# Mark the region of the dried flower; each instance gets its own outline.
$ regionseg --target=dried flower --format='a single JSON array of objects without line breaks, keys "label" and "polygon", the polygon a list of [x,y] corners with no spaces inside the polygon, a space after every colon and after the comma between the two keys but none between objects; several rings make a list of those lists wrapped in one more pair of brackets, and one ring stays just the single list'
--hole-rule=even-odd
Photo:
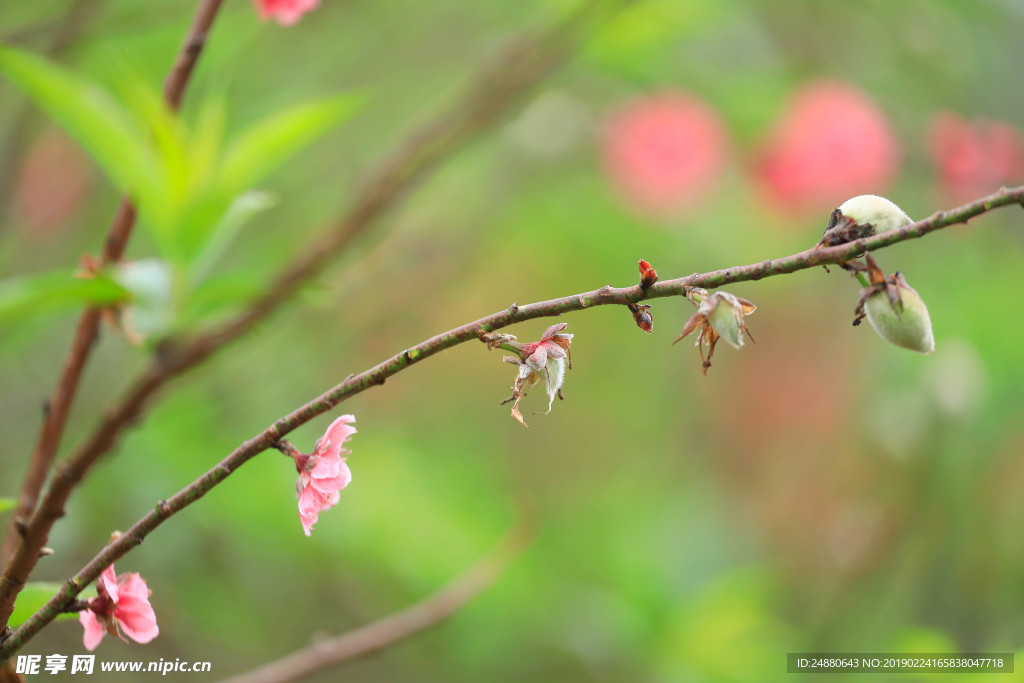
[{"label": "dried flower", "polygon": [[[694,288],[687,293],[687,297],[695,303],[699,302],[698,309],[687,321],[676,343],[695,330],[700,329],[696,342],[702,358],[702,368],[705,375],[710,366],[715,347],[720,337],[736,349],[741,348],[744,342],[743,335],[744,331],[754,341],[742,318],[756,310],[756,306],[747,300],[723,291],[719,291],[709,295],[704,289]],[[708,344],[709,352],[705,359],[703,352],[703,344]]]},{"label": "dried flower", "polygon": [[640,285],[641,289],[646,290],[658,280],[658,276],[655,270],[649,262],[641,259],[639,262],[639,270],[641,278]]},{"label": "dried flower", "polygon": [[343,444],[358,430],[350,424],[356,421],[353,415],[343,415],[331,423],[323,437],[316,442],[314,452],[308,455],[299,453],[292,448],[282,449],[294,459],[299,478],[296,483],[299,515],[305,534],[309,537],[320,512],[336,505],[340,499],[340,492],[351,482],[352,476],[343,456],[352,452],[342,449]]},{"label": "dried flower", "polygon": [[148,643],[159,634],[155,613],[149,601],[150,592],[146,583],[137,573],[126,573],[116,576],[112,565],[106,568],[97,581],[97,596],[88,601],[87,608],[79,612],[79,620],[84,629],[83,641],[86,648],[93,652],[107,633],[127,641],[121,633],[141,644]]},{"label": "dried flower", "polygon": [[543,382],[549,398],[548,408],[545,414],[549,413],[555,397],[560,396],[566,368],[572,369],[570,350],[570,346],[573,335],[561,333],[567,327],[567,323],[558,323],[547,328],[540,341],[526,344],[516,343],[511,335],[500,335],[507,338],[499,342],[516,351],[520,355],[503,357],[503,361],[516,365],[519,369],[512,386],[512,395],[502,403],[514,401],[510,414],[520,423],[527,426],[518,408],[519,402],[535,384]]}]

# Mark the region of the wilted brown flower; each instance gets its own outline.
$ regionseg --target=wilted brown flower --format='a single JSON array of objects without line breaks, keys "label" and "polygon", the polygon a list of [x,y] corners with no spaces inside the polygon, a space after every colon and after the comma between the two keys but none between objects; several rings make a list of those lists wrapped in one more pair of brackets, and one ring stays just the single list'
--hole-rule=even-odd
[{"label": "wilted brown flower", "polygon": [[512,386],[512,395],[501,404],[514,401],[511,411],[512,417],[527,427],[518,406],[521,400],[533,386],[543,381],[549,398],[549,405],[545,414],[549,413],[555,397],[560,396],[566,369],[572,369],[570,350],[570,346],[573,335],[561,332],[567,327],[567,323],[559,323],[549,327],[544,333],[540,341],[524,344],[517,343],[512,335],[483,335],[482,340],[490,347],[512,348],[519,356],[503,356],[504,361],[518,366],[519,370]]},{"label": "wilted brown flower", "polygon": [[[736,349],[741,348],[744,342],[743,337],[744,332],[754,341],[742,318],[753,312],[757,307],[747,300],[720,290],[710,295],[703,289],[695,288],[688,292],[687,297],[695,303],[699,303],[698,309],[687,321],[676,343],[698,328],[700,331],[695,345],[699,348],[702,360],[702,368],[705,375],[711,365],[711,361],[717,341],[721,338]],[[709,352],[705,359],[703,352],[703,344],[708,344]]]}]

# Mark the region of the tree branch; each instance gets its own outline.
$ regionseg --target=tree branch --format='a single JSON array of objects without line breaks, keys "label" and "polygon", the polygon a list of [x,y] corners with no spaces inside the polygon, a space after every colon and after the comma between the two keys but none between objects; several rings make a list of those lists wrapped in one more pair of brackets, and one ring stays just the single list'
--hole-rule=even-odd
[{"label": "tree branch", "polygon": [[335,387],[276,421],[259,434],[244,442],[217,465],[144,516],[117,540],[109,544],[61,588],[59,592],[0,645],[0,659],[8,657],[65,609],[105,568],[138,544],[168,518],[201,498],[243,464],[261,452],[273,447],[285,435],[351,397],[371,387],[383,384],[387,378],[431,356],[488,332],[530,319],[550,317],[603,305],[628,305],[642,300],[684,295],[692,287],[716,288],[730,283],[757,280],[848,260],[864,252],[876,250],[958,224],[999,207],[1016,204],[1024,206],[1024,186],[1009,188],[949,211],[942,211],[903,227],[833,247],[809,249],[786,257],[658,282],[645,290],[638,285],[622,288],[606,287],[556,299],[512,307],[431,337],[356,375],[351,375]]},{"label": "tree branch", "polygon": [[281,683],[302,678],[318,670],[343,663],[375,653],[443,622],[458,611],[473,598],[494,583],[529,543],[530,531],[521,522],[484,558],[435,594],[404,610],[367,625],[333,637],[317,641],[302,649],[248,672],[227,679],[221,683]]},{"label": "tree branch", "polygon": [[[497,120],[516,99],[568,58],[577,42],[609,8],[615,8],[632,0],[601,0],[585,3],[564,21],[536,35],[521,37],[493,63],[480,71],[460,98],[417,131],[371,175],[357,194],[354,205],[328,234],[291,264],[272,283],[265,294],[233,320],[189,340],[163,343],[149,368],[134,380],[114,407],[107,412],[94,432],[76,449],[55,476],[45,496],[22,535],[21,541],[0,579],[0,630],[8,621],[17,595],[39,558],[39,550],[45,546],[51,526],[63,515],[66,500],[97,459],[114,447],[118,436],[141,416],[152,396],[173,378],[200,364],[206,358],[254,328],[318,273],[354,239],[400,201],[408,191],[432,169]],[[85,346],[92,340],[83,338]]]},{"label": "tree branch", "polygon": [[[12,556],[20,540],[18,530],[29,518],[35,510],[39,494],[53,463],[85,365],[98,334],[102,313],[101,309],[89,308],[82,313],[56,390],[49,400],[35,448],[32,453],[19,497],[18,507],[11,518],[0,554],[0,560],[5,564]],[[174,65],[165,82],[164,99],[173,110],[179,109],[183,95],[206,38],[223,0],[203,0],[199,6]],[[121,199],[104,244],[99,261],[101,267],[120,260],[135,222],[135,210],[127,196]],[[7,585],[0,579],[0,594],[9,589]]]}]

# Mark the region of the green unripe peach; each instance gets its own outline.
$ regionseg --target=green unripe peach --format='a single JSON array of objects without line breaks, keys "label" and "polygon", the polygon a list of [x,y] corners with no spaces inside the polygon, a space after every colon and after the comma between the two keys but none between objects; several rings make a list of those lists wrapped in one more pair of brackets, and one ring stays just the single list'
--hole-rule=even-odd
[{"label": "green unripe peach", "polygon": [[902,276],[898,276],[901,302],[893,306],[884,292],[877,292],[868,298],[865,304],[865,313],[870,324],[881,337],[898,346],[921,353],[928,354],[933,353],[935,346],[934,337],[928,309],[919,294],[906,283]]}]

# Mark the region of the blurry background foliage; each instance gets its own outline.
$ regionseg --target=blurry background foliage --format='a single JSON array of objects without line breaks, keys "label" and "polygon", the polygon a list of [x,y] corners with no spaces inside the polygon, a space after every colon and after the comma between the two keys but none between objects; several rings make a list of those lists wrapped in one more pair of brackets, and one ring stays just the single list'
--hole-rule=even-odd
[{"label": "blurry background foliage", "polygon": [[[722,347],[707,379],[690,344],[669,345],[692,308],[682,299],[654,302],[655,335],[642,335],[625,309],[604,308],[565,317],[575,335],[565,400],[523,430],[501,406],[515,371],[477,344],[454,349],[345,404],[361,430],[352,442],[353,484],[308,540],[296,519],[292,463],[271,452],[261,456],[118,563],[118,571],[141,571],[151,587],[162,635],[148,647],[105,641],[101,657],[213,660],[215,679],[301,646],[314,631],[335,632],[364,623],[428,594],[479,556],[512,523],[519,500],[532,500],[542,527],[533,546],[499,583],[446,625],[345,671],[357,680],[759,681],[783,675],[786,651],[1019,651],[1024,644],[1023,423],[1021,213],[1008,209],[878,254],[885,271],[902,270],[930,306],[938,349],[927,358],[895,348],[850,322],[859,287],[842,272],[813,270],[729,289],[759,305],[747,322],[758,343],[738,352]],[[815,243],[833,207],[861,191],[885,193],[916,218],[1023,179],[1020,128],[1024,123],[1022,8],[1011,1],[682,2],[648,0],[624,12],[498,129],[454,159],[365,237],[287,311],[179,383],[76,494],[34,579],[60,581],[94,554],[114,529],[125,527],[274,419],[344,378],[436,332],[504,307],[636,279],[636,260],[645,257],[667,278],[784,255]],[[471,69],[521,29],[552,20],[572,4],[561,0],[498,2],[329,0],[292,29],[259,23],[247,2],[226,3],[183,109],[189,127],[223,102],[225,140],[298,104],[356,91],[366,97],[359,110],[257,183],[275,202],[254,216],[212,268],[228,292],[249,292],[332,221],[364,170],[453,94]],[[0,271],[4,280],[75,268],[82,254],[97,252],[120,195],[96,162],[37,110],[26,132],[7,135],[27,100],[8,80],[0,83]],[[177,1],[96,0],[89,25],[57,62],[124,103],[126,77],[156,86],[169,67],[193,8]],[[16,494],[36,433],[41,399],[51,391],[76,318],[69,309],[27,315],[23,306],[0,323],[0,497]],[[88,370],[64,442],[67,451],[146,353],[107,328]],[[40,53],[67,2],[0,4],[3,42]],[[82,652],[80,627],[63,621],[46,630],[25,652]],[[157,231],[139,229],[128,250],[129,259],[171,258]],[[307,451],[331,418],[326,416],[296,432],[294,442]],[[509,330],[524,340],[535,339],[550,321],[534,321]]]}]

